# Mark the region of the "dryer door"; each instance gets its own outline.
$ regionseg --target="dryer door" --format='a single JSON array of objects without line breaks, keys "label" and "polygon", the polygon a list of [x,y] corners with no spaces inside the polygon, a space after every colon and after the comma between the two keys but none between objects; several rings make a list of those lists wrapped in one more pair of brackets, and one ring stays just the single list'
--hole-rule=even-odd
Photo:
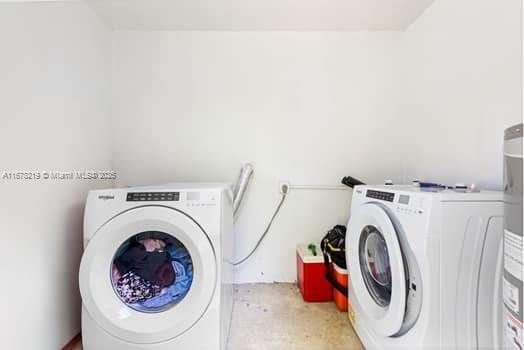
[{"label": "dryer door", "polygon": [[404,261],[396,231],[387,213],[378,205],[369,203],[361,206],[358,210],[354,212],[349,222],[347,234],[347,253],[348,265],[351,287],[355,300],[350,300],[352,304],[358,304],[362,314],[356,316],[368,319],[367,325],[380,334],[386,336],[393,336],[401,329],[406,306],[406,274],[404,268]]},{"label": "dryer door", "polygon": [[216,259],[212,244],[203,229],[190,217],[181,211],[161,206],[144,206],[123,212],[102,225],[87,246],[82,258],[79,275],[80,291],[85,309],[98,324],[102,328],[114,336],[129,342],[148,344],[166,341],[181,334],[193,326],[202,316],[209,306],[216,287],[217,275]]}]

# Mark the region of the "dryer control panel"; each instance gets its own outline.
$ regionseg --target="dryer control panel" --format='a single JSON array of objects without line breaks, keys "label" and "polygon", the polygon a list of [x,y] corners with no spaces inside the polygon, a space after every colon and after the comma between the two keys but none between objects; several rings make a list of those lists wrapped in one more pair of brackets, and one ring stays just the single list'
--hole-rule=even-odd
[{"label": "dryer control panel", "polygon": [[180,201],[180,192],[128,192],[127,194],[126,201]]},{"label": "dryer control panel", "polygon": [[381,191],[373,190],[370,189],[366,191],[366,197],[382,200],[386,201],[393,202],[395,195],[394,193]]},{"label": "dryer control panel", "polygon": [[423,214],[424,210],[423,211],[424,205],[424,199],[423,197],[408,195],[410,194],[399,194],[396,201],[397,205],[394,209],[398,214],[411,215],[419,215]]},{"label": "dryer control panel", "polygon": [[386,204],[398,214],[409,215],[422,215],[424,212],[425,201],[423,196],[414,195],[414,194],[406,192],[402,193],[397,191],[398,192],[393,192],[383,191],[371,189],[367,189],[365,193],[365,197],[370,198],[376,199],[381,201],[390,202]]}]

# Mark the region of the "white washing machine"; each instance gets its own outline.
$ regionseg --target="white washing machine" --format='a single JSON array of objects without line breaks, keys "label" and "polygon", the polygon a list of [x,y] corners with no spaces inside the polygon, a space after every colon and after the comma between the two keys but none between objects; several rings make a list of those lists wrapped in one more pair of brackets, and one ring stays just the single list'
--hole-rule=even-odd
[{"label": "white washing machine", "polygon": [[232,311],[233,253],[233,228],[232,195],[228,186],[219,184],[174,184],[157,187],[146,187],[98,190],[89,192],[85,211],[84,226],[84,252],[80,266],[79,279],[82,302],[82,333],[84,350],[123,349],[207,349],[211,350],[225,349]]},{"label": "white washing machine", "polygon": [[465,193],[449,190],[434,192],[423,191],[412,186],[357,186],[354,190],[351,215],[348,226],[346,244],[349,275],[349,317],[357,334],[367,349],[402,349],[455,348],[468,349],[500,347],[500,324],[501,304],[500,300],[503,209],[503,194],[498,192]]}]

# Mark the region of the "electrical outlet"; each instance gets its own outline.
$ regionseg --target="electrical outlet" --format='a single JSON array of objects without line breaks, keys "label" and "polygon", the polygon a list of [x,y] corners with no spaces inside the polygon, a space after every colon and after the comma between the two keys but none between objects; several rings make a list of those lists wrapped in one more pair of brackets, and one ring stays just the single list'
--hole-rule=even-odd
[{"label": "electrical outlet", "polygon": [[279,190],[281,194],[288,194],[290,190],[290,184],[287,182],[281,182],[279,185]]}]

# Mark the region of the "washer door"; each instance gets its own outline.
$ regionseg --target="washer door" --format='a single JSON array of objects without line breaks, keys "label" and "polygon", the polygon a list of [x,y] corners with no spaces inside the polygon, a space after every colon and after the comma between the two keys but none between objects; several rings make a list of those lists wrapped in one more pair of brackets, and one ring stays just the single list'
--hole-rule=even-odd
[{"label": "washer door", "polygon": [[[123,212],[110,220],[99,229],[87,246],[81,261],[79,276],[80,291],[85,309],[102,328],[114,336],[129,342],[148,344],[166,341],[181,334],[193,326],[202,316],[208,308],[215,290],[217,275],[216,257],[211,243],[205,232],[192,218],[180,211],[162,206],[144,206]],[[161,254],[168,254],[164,251],[155,249],[174,242],[184,262],[173,259],[173,269],[167,264],[167,283],[173,283],[168,289],[166,285],[149,294],[144,294],[144,282],[140,288],[133,286],[130,293],[129,274],[122,276],[116,271],[115,263],[129,247],[130,242],[136,246],[141,244],[147,248]],[[171,287],[178,290],[176,297],[166,294]],[[147,265],[136,263],[137,271],[141,268],[147,272]],[[127,254],[125,264],[136,258],[131,254]],[[150,302],[150,307],[144,307],[145,301]],[[159,300],[167,295],[169,301]],[[185,284],[175,286],[177,280]],[[140,279],[136,275],[131,275],[131,278]],[[154,300],[151,296],[158,296],[158,300]],[[160,242],[162,246],[154,247]],[[121,291],[126,288],[126,293]]]},{"label": "washer door", "polygon": [[369,319],[367,323],[373,330],[382,335],[389,336],[395,335],[400,329],[404,318],[406,303],[406,278],[403,257],[396,231],[387,213],[378,205],[370,203],[361,206],[352,216],[349,222],[347,234],[347,251],[348,267],[353,291],[357,300],[350,301],[361,305],[362,312],[366,314],[359,316]]}]

